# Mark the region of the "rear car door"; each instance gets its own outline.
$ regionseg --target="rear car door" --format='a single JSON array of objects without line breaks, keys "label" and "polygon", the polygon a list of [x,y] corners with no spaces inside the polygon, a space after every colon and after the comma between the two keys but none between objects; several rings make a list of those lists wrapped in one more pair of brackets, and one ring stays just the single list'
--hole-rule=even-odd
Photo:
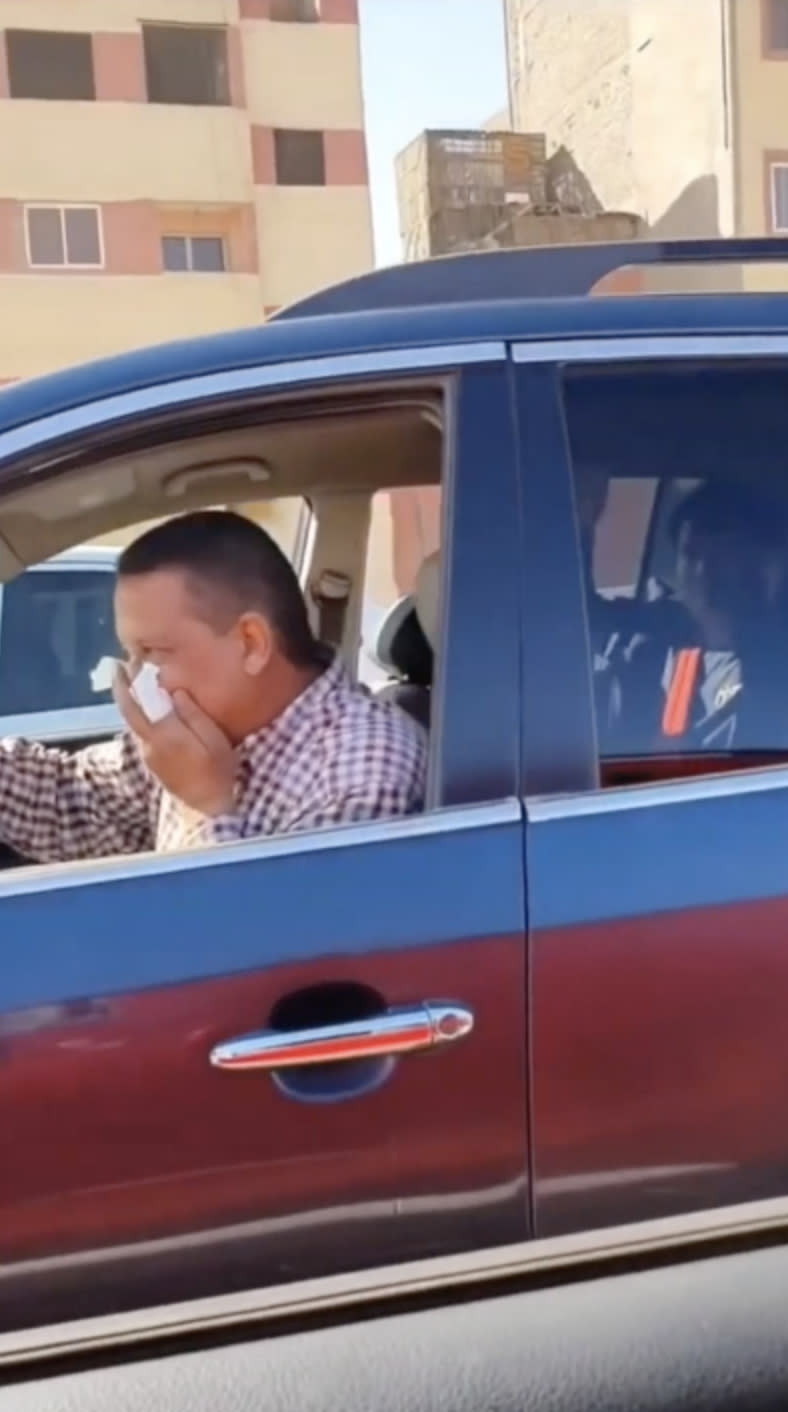
[{"label": "rear car door", "polygon": [[[519,702],[517,555],[516,460],[505,350],[496,344],[355,357],[351,376],[340,358],[293,365],[280,374],[289,391],[343,381],[349,393],[363,380],[445,376],[448,419],[443,569],[443,638],[433,712],[430,808],[420,816],[190,854],[119,859],[7,872],[0,877],[0,1120],[7,1139],[0,1175],[0,1323],[6,1328],[521,1238],[527,1231],[525,928],[521,806],[516,796]],[[281,1042],[277,1059],[250,1070],[232,1063],[226,1042],[263,1031],[255,1056]],[[222,396],[256,391],[249,369],[216,380]],[[159,408],[193,398],[192,384],[155,388]],[[95,436],[102,407],[78,411]],[[275,394],[278,373],[260,369],[260,386]],[[299,1065],[316,1047],[333,1062]],[[112,415],[130,411],[117,396]]]},{"label": "rear car door", "polygon": [[[783,448],[788,430],[788,342],[783,335],[666,337],[658,335],[517,350],[524,508],[541,506],[540,534],[526,544],[524,602],[534,602],[535,572],[550,613],[524,615],[524,751],[527,883],[531,942],[533,1184],[536,1233],[549,1234],[783,1194],[788,1188],[788,1045],[785,1028],[788,985],[786,831],[788,824],[788,489]],[[678,650],[691,652],[698,671],[679,731],[670,711]],[[703,525],[685,534],[684,496],[707,486]],[[628,640],[639,634],[647,649],[607,657],[601,625]],[[601,472],[606,491],[590,520],[585,509]]]}]

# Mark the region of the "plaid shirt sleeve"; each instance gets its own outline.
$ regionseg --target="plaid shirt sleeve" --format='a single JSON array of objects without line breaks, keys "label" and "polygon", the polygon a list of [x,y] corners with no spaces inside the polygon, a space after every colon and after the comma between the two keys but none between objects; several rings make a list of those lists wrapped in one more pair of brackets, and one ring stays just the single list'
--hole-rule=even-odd
[{"label": "plaid shirt sleeve", "polygon": [[132,737],[128,734],[72,754],[25,740],[0,739],[0,839],[26,857],[41,862],[66,861],[146,850],[154,847],[153,820],[158,787],[146,769]]}]

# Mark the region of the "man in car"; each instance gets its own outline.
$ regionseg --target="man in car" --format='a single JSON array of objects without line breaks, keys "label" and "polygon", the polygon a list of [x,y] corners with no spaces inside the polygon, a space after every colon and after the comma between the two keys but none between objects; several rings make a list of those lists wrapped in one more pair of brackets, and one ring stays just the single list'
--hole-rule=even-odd
[{"label": "man in car", "polygon": [[[125,549],[119,559],[115,601],[116,630],[129,664],[118,668],[114,692],[128,729],[115,740],[72,754],[20,740],[0,740],[0,839],[24,856],[41,861],[66,860],[155,849],[164,851],[411,813],[423,805],[427,747],[424,730],[395,705],[377,701],[350,678],[341,662],[314,639],[296,574],[274,541],[256,524],[232,512],[203,510],[155,525]],[[154,663],[173,707],[162,719],[150,721],[132,694],[133,676],[144,663]]]},{"label": "man in car", "polygon": [[[643,612],[644,635],[621,653],[627,664],[620,674],[622,724],[640,751],[665,750],[752,748],[783,748],[788,740],[788,695],[785,678],[788,642],[784,617],[788,528],[780,508],[747,487],[711,480],[685,497],[673,512],[668,531],[676,552],[674,609],[669,641],[658,615],[660,604],[646,605]],[[653,629],[648,631],[648,613],[654,612]]]}]

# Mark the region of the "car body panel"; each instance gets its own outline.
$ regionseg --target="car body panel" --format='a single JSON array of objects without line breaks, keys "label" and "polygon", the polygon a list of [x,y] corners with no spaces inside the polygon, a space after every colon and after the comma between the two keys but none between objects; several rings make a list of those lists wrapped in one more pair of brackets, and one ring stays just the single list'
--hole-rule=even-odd
[{"label": "car body panel", "polygon": [[[527,1232],[524,913],[520,807],[514,802],[423,820],[335,830],[333,834],[149,861],[137,874],[121,861],[48,869],[39,886],[33,870],[0,880],[6,997],[0,1026],[0,1110],[12,1138],[0,1174],[0,1319],[6,1328],[34,1317],[63,1317],[64,1297],[84,1311],[183,1297],[186,1277],[192,1292],[251,1278],[258,1283],[382,1261],[398,1252],[493,1243]],[[316,1096],[261,1073],[225,1074],[209,1066],[209,1051],[221,1040],[265,1025],[283,995],[334,982],[370,986],[389,1006],[446,997],[449,985],[476,1016],[473,1034],[442,1053],[399,1059],[377,1087],[361,1068],[335,1066]],[[494,908],[474,884],[479,865],[496,891]]]},{"label": "car body panel", "polygon": [[[262,326],[126,353],[4,388],[0,404],[0,436],[45,419],[61,417],[72,410],[179,381],[298,361],[403,354],[406,366],[414,366],[414,353],[453,345],[470,348],[477,344],[591,338],[598,344],[623,334],[664,335],[679,332],[788,333],[788,294],[703,295],[701,314],[697,297],[690,295],[609,299],[511,299],[479,304],[461,302],[427,309],[414,308],[282,321],[274,319]],[[0,461],[7,454],[0,439]]]},{"label": "car body panel", "polygon": [[[786,999],[788,995],[788,892],[784,842],[788,771],[781,768],[694,782],[671,792],[652,785],[609,793],[575,807],[535,801],[529,805],[527,852],[531,933],[534,1194],[536,1231],[545,1235],[783,1194],[788,1186]],[[556,887],[551,880],[570,874],[572,887]],[[757,851],[743,846],[745,839],[758,839]]]}]

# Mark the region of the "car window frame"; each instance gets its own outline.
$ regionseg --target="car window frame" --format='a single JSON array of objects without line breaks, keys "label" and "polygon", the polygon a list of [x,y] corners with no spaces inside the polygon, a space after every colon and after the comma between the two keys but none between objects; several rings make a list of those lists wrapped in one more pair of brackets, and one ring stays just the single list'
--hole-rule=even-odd
[{"label": "car window frame", "polygon": [[[509,360],[506,342],[482,339],[370,353],[323,357],[279,365],[264,364],[190,378],[177,378],[150,388],[84,402],[66,412],[35,419],[0,434],[0,500],[4,466],[33,457],[46,460],[48,475],[59,456],[72,457],[74,438],[85,432],[121,435],[133,418],[142,426],[153,411],[196,418],[206,414],[206,404],[240,394],[283,396],[363,389],[366,381],[406,389],[432,378],[456,381],[457,396],[448,406],[444,440],[441,613],[442,630],[446,633],[452,557],[459,538],[477,561],[484,548],[477,535],[479,502],[489,509],[489,486],[467,485],[458,509],[453,491],[458,433],[457,404],[466,417],[467,459],[479,458],[478,402],[464,394],[463,379],[469,375],[494,374],[497,400],[493,409],[502,445],[509,445],[510,459],[504,468],[494,467],[506,487],[508,517],[496,514],[515,546],[518,534],[511,510],[516,500],[515,444],[506,410],[510,410]],[[518,744],[515,729],[505,731],[505,750],[501,752],[501,731],[492,733],[487,754],[508,756],[494,789],[478,800],[439,795],[440,783],[454,763],[455,774],[462,776],[466,766],[467,722],[457,720],[449,740],[447,732],[431,750],[425,811],[408,816],[333,827],[301,835],[251,839],[165,855],[155,852],[21,867],[0,874],[0,900],[27,892],[169,873],[184,873],[193,868],[259,860],[261,851],[270,859],[306,848],[320,849],[415,836],[436,830],[475,827],[478,818],[508,818],[519,809],[516,784]],[[469,668],[457,650],[441,655],[434,690],[440,718],[447,693],[463,701]],[[506,666],[513,685],[502,708],[514,724],[520,713],[518,663]],[[507,596],[509,620],[501,613],[498,633],[506,635],[508,626],[519,619],[519,601],[514,591]],[[306,550],[312,527],[311,513],[304,522],[303,545]],[[516,556],[505,555],[506,572],[511,572]],[[483,724],[477,720],[474,727],[478,736]]]},{"label": "car window frame", "polygon": [[[521,423],[525,413],[542,432],[539,454],[525,456],[520,432],[524,504],[552,507],[553,519],[547,534],[542,516],[540,544],[532,537],[544,582],[535,581],[533,563],[526,554],[523,569],[523,591],[526,605],[550,600],[545,585],[550,582],[564,622],[576,644],[582,638],[582,651],[575,662],[561,661],[550,639],[549,615],[533,609],[524,616],[524,657],[523,700],[532,710],[524,710],[522,727],[523,795],[532,800],[581,800],[583,796],[605,799],[619,791],[603,787],[594,701],[592,651],[588,633],[579,530],[574,507],[574,478],[564,412],[562,382],[566,368],[602,364],[783,359],[788,372],[788,333],[676,333],[668,331],[591,338],[586,335],[515,342],[511,346]],[[620,788],[639,790],[644,797],[654,789],[684,790],[705,787],[716,777],[702,773],[688,778],[677,776]],[[753,775],[764,768],[762,764],[742,762],[723,777]],[[565,760],[554,763],[558,732],[565,731]]]}]

